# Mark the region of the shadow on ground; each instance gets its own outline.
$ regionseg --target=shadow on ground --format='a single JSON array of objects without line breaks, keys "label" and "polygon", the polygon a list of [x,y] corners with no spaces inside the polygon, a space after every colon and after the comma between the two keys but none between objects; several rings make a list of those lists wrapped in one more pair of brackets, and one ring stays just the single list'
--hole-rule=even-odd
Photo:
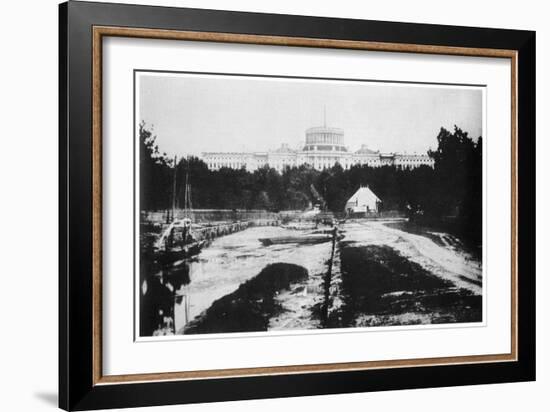
[{"label": "shadow on ground", "polygon": [[298,265],[282,263],[275,263],[267,266],[255,277],[242,284],[236,291],[214,302],[210,308],[185,327],[184,333],[219,333],[264,331],[268,329],[269,320],[283,309],[275,300],[275,295],[283,290],[288,290],[292,284],[307,279],[308,273],[306,269]]},{"label": "shadow on ground", "polygon": [[57,408],[58,404],[58,394],[55,392],[38,392],[34,394],[35,397],[40,400],[44,403],[50,406],[55,407]]}]

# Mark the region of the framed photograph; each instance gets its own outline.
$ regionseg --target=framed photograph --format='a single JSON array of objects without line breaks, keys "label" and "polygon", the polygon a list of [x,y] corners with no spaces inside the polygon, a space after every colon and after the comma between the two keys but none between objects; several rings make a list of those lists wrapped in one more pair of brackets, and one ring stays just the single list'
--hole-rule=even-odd
[{"label": "framed photograph", "polygon": [[97,3],[71,2],[60,5],[60,383],[60,408],[78,410],[535,380],[535,32],[524,31]]}]

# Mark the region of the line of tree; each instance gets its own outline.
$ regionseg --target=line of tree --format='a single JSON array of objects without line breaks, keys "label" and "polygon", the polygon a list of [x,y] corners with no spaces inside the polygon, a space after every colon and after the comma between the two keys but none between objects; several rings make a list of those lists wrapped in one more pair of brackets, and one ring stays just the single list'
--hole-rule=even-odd
[{"label": "line of tree", "polygon": [[[209,170],[203,161],[195,157],[179,159],[176,166],[176,205],[183,205],[186,175],[192,186],[191,200],[194,208],[215,209],[263,209],[272,211],[291,210],[303,210],[319,202],[318,195],[323,198],[328,209],[336,213],[344,212],[346,202],[361,185],[370,187],[382,201],[382,210],[396,210],[406,212],[418,220],[453,220],[459,223],[469,237],[479,240],[481,236],[482,194],[482,141],[480,137],[474,141],[463,131],[455,125],[453,132],[441,128],[437,137],[437,150],[427,152],[434,160],[434,167],[423,166],[413,169],[390,166],[374,168],[364,165],[357,165],[345,170],[338,164],[329,169],[320,171],[306,165],[284,169],[281,173],[267,166],[251,172],[244,169],[223,168],[219,170]],[[174,160],[159,151],[155,135],[142,121],[140,128],[140,210],[159,210],[171,207],[174,175]]]}]

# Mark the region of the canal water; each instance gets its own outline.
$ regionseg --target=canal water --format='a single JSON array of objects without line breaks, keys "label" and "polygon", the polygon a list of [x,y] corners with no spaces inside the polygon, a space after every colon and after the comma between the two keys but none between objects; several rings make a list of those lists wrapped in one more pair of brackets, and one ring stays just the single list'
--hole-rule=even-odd
[{"label": "canal water", "polygon": [[[275,300],[280,310],[269,319],[268,330],[310,329],[324,327],[347,327],[353,321],[353,325],[359,325],[358,320],[372,315],[367,313],[352,314],[352,321],[349,313],[352,307],[351,294],[345,290],[346,280],[340,272],[340,253],[347,248],[385,248],[416,267],[425,274],[441,279],[441,285],[448,289],[464,291],[468,296],[482,296],[482,277],[481,262],[463,249],[458,241],[449,242],[451,235],[434,233],[416,234],[392,226],[387,222],[359,221],[346,223],[341,228],[345,236],[337,245],[337,258],[334,263],[334,274],[332,283],[343,283],[345,288],[332,287],[330,304],[335,307],[332,312],[347,319],[344,325],[341,320],[327,324],[320,314],[320,310],[326,298],[326,276],[332,249],[332,242],[309,245],[292,244],[263,246],[259,238],[297,235],[298,231],[277,227],[255,227],[215,239],[192,260],[184,261],[173,267],[161,269],[153,265],[143,266],[140,280],[141,294],[140,311],[142,336],[177,333],[184,334],[186,325],[195,320],[219,299],[236,291],[242,284],[255,277],[270,264],[285,263],[301,266],[307,270],[308,279],[292,284],[290,288],[276,293]],[[419,316],[414,319],[421,319],[423,324],[451,318],[435,319],[424,314]],[[441,243],[433,237],[442,237]],[[390,291],[389,295],[403,291]]]},{"label": "canal water", "polygon": [[294,244],[263,246],[259,238],[297,235],[295,230],[269,226],[267,227],[255,227],[215,239],[193,259],[171,268],[159,270],[146,275],[143,282],[160,282],[167,286],[175,296],[167,295],[161,299],[167,300],[165,313],[170,311],[170,299],[174,300],[173,315],[176,333],[183,333],[183,327],[212,305],[214,301],[236,290],[241,284],[257,275],[268,265],[274,263],[290,263],[304,267],[311,277],[324,274],[326,267],[326,262],[330,254],[331,242],[312,245],[298,245]]}]

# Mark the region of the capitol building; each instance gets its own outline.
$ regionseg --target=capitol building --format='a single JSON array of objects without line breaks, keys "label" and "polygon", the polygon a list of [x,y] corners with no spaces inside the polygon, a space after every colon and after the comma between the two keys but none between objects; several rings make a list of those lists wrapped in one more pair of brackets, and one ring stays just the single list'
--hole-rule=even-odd
[{"label": "capitol building", "polygon": [[344,142],[344,130],[325,126],[319,127],[313,127],[306,130],[305,144],[297,150],[292,149],[286,144],[282,144],[280,148],[272,151],[260,152],[202,152],[202,158],[210,170],[218,170],[225,167],[235,169],[244,168],[250,172],[267,165],[281,172],[287,167],[297,167],[301,165],[308,164],[318,170],[330,168],[338,162],[345,170],[355,165],[367,165],[371,167],[392,166],[411,169],[424,165],[433,167],[433,159],[424,154],[383,153],[371,150],[365,145],[355,152],[349,152]]}]

